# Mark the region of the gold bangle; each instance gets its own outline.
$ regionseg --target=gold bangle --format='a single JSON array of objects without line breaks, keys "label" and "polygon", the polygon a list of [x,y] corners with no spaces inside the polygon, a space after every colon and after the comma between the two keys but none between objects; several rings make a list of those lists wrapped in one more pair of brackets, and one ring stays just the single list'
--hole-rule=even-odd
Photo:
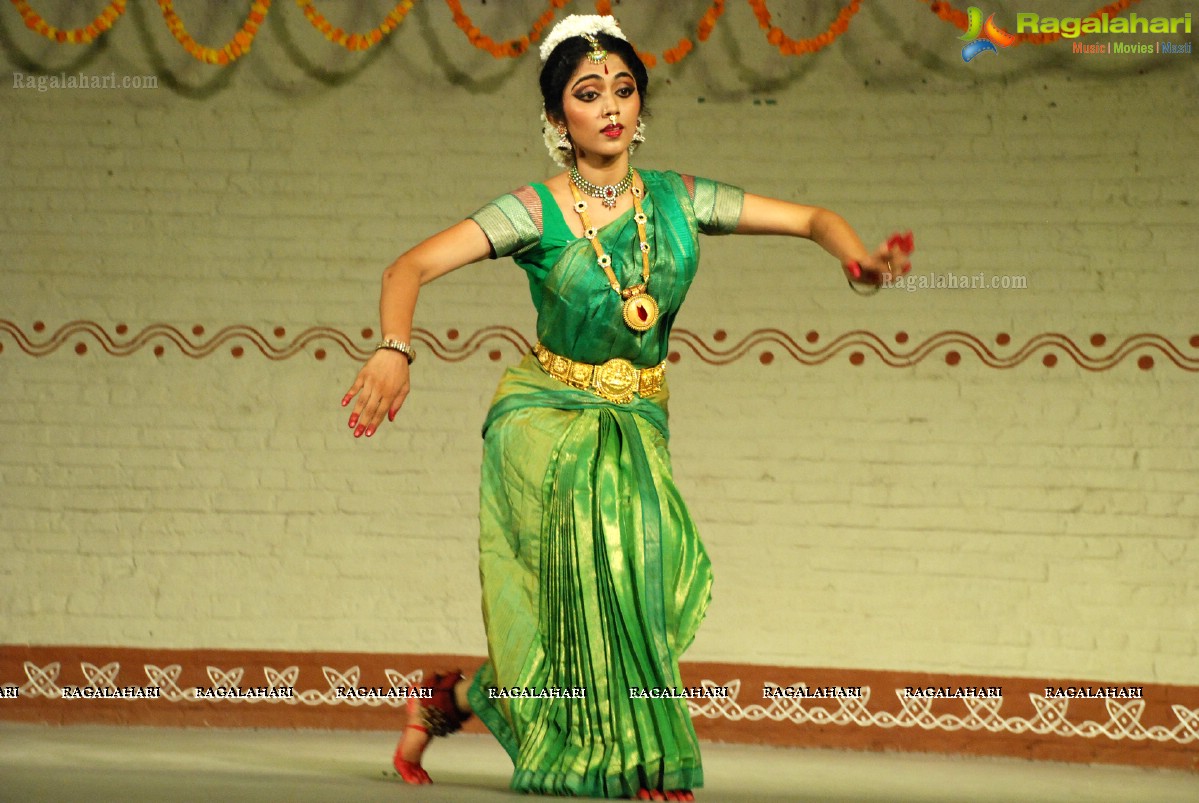
[{"label": "gold bangle", "polygon": [[384,339],[377,344],[375,350],[385,349],[397,351],[405,355],[410,365],[415,361],[415,351],[411,345],[405,342],[392,339]]}]

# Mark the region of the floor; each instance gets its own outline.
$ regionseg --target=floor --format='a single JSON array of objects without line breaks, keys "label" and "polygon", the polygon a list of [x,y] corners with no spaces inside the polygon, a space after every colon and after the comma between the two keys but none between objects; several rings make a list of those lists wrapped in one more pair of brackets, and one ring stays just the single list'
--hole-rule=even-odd
[{"label": "floor", "polygon": [[[394,736],[386,733],[255,730],[193,730],[91,726],[53,727],[0,723],[0,801],[202,801],[241,802],[456,801],[477,802],[529,799],[506,790],[511,764],[496,742],[486,736],[458,735],[431,748],[424,762],[436,784],[414,788],[401,783],[389,766]],[[1113,803],[1199,801],[1199,774],[1125,767],[1035,763],[1021,760],[787,749],[711,744],[703,750],[707,785],[696,797],[702,803],[774,801],[972,801],[1109,801]]]}]

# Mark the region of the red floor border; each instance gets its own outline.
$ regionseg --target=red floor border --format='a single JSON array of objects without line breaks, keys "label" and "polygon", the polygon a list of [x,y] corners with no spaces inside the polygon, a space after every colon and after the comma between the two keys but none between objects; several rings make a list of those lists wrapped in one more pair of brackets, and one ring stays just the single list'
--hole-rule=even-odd
[{"label": "red floor border", "polygon": [[[692,700],[695,729],[704,740],[784,746],[1024,757],[1029,759],[1150,766],[1199,771],[1199,686],[850,669],[786,667],[731,663],[683,662],[682,675],[687,686],[728,690],[728,696]],[[252,650],[0,645],[0,720],[62,725],[93,723],[136,726],[296,728],[399,731],[404,718],[403,701],[335,699],[338,686],[401,687],[436,670],[459,668],[471,673],[484,660],[478,656]],[[158,689],[159,699],[62,699],[62,688]],[[194,688],[235,687],[249,694],[294,687],[293,698],[196,699]],[[777,687],[806,688],[808,698],[763,695]],[[1058,696],[1085,688],[1112,698]],[[467,730],[483,732],[474,719]]]}]

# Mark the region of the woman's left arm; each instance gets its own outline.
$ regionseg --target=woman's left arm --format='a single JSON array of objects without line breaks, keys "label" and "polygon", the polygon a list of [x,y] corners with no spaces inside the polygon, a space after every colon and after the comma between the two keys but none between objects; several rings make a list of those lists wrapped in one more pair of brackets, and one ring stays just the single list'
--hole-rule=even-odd
[{"label": "woman's left arm", "polygon": [[852,227],[840,216],[829,210],[746,193],[735,234],[776,234],[811,239],[839,261],[848,278],[853,281],[871,284],[878,284],[892,281],[910,270],[910,254],[913,249],[911,233],[893,235],[873,252],[868,251]]}]

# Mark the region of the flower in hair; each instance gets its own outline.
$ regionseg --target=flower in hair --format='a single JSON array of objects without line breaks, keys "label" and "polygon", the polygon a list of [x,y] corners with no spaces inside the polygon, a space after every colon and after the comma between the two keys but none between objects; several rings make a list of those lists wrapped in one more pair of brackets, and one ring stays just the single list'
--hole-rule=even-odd
[{"label": "flower in hair", "polygon": [[569,15],[561,20],[552,30],[540,46],[540,59],[544,63],[556,47],[566,39],[587,34],[604,33],[623,40],[627,40],[615,18],[609,15]]},{"label": "flower in hair", "polygon": [[548,118],[543,108],[541,118],[544,142],[551,159],[560,166],[567,167],[574,163],[573,149],[562,149],[559,144],[562,138],[557,128]]}]

